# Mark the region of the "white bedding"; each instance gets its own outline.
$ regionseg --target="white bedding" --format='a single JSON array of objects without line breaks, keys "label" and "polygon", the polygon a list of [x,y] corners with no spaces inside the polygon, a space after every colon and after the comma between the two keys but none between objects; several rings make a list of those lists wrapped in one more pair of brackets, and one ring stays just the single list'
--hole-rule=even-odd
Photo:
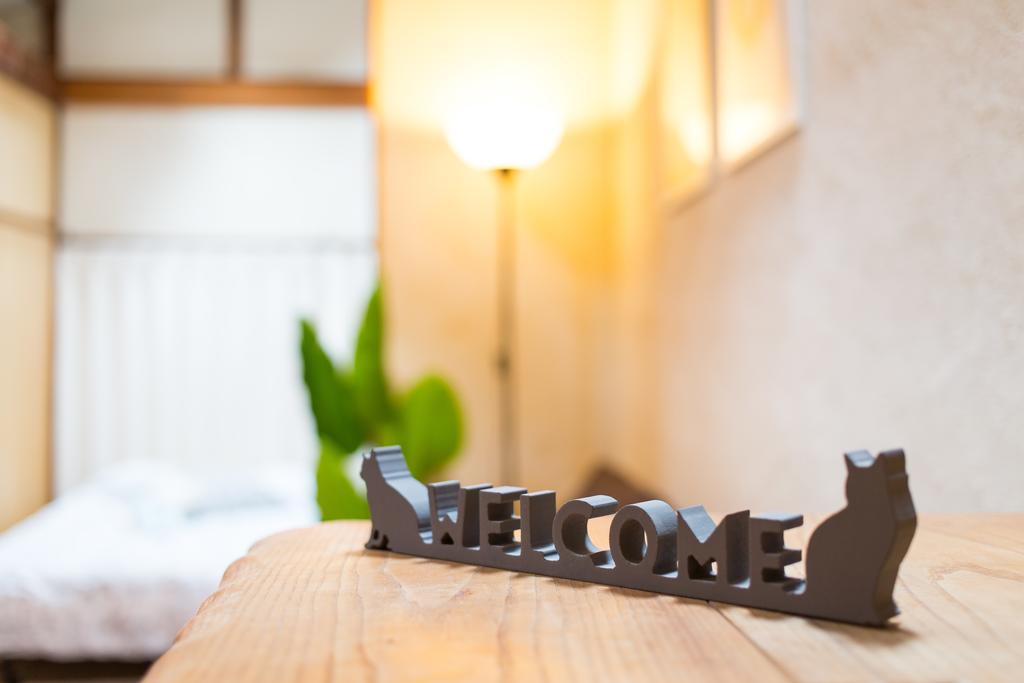
[{"label": "white bedding", "polygon": [[65,495],[0,536],[0,656],[68,660],[104,659],[138,660],[155,658],[171,644],[175,635],[217,585],[226,567],[259,539],[275,532],[317,522],[311,467],[273,466],[246,472],[232,471],[200,479],[151,463],[121,464],[96,480]]}]

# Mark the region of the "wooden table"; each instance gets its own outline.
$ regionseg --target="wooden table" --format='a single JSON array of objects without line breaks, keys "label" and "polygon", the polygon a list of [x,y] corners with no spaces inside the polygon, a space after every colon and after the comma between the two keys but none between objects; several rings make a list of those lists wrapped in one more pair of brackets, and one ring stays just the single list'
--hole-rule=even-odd
[{"label": "wooden table", "polygon": [[896,599],[903,612],[888,629],[875,629],[807,619],[726,605],[363,550],[369,526],[362,522],[337,522],[281,534],[262,541],[227,571],[221,585],[182,631],[175,645],[153,667],[145,681],[329,681],[458,680],[489,681],[634,680],[799,681],[884,680],[917,681],[990,680],[1024,681],[1024,514],[924,518],[901,570]]}]

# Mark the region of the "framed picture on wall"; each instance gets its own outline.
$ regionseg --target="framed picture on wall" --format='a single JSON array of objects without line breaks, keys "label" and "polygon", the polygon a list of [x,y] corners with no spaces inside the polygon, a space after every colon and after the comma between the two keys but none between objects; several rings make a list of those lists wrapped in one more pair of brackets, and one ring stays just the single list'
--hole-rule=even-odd
[{"label": "framed picture on wall", "polygon": [[659,144],[662,196],[671,207],[684,204],[701,194],[719,177],[736,170],[797,132],[802,122],[802,68],[804,0],[667,0],[665,5],[657,73]]}]

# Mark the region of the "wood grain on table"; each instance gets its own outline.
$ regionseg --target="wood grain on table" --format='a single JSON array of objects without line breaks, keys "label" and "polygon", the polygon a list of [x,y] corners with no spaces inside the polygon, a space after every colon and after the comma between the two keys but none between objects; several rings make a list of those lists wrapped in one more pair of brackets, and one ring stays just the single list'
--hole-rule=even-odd
[{"label": "wood grain on table", "polygon": [[[414,681],[453,680],[492,681],[635,680],[798,681],[896,680],[901,681],[1024,680],[1024,514],[922,518],[895,591],[902,613],[885,630],[814,620],[741,607],[364,550],[369,528],[366,522],[336,522],[280,534],[262,541],[227,571],[221,585],[179,635],[176,644],[152,668],[145,681]],[[598,545],[606,538],[608,518],[593,520],[592,533]],[[811,530],[793,533],[793,545]]]}]

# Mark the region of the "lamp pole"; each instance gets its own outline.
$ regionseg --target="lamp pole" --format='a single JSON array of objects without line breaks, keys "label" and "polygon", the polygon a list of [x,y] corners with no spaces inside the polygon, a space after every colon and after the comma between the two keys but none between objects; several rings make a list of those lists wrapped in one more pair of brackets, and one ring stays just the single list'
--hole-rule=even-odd
[{"label": "lamp pole", "polygon": [[520,475],[518,459],[516,395],[513,374],[515,328],[516,284],[515,186],[517,174],[514,168],[500,168],[495,171],[498,189],[497,276],[497,319],[498,347],[496,361],[499,384],[498,406],[499,430],[500,475],[502,484],[515,484]]},{"label": "lamp pole", "polygon": [[496,295],[497,350],[495,361],[498,383],[498,442],[499,472],[504,484],[515,483],[521,476],[518,443],[519,439],[516,370],[516,256],[516,183],[521,170],[537,167],[554,152],[564,132],[564,124],[557,109],[538,99],[530,90],[517,94],[513,84],[501,84],[489,97],[467,99],[453,107],[445,124],[445,135],[454,152],[470,167],[492,172],[497,184]]}]

